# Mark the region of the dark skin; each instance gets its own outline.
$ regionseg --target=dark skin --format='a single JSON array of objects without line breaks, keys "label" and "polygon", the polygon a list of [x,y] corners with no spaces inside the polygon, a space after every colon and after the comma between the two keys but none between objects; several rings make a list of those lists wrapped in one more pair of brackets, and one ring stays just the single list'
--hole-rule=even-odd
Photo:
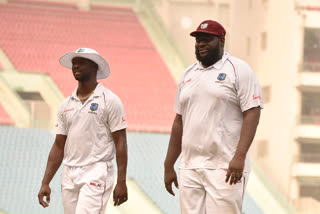
[{"label": "dark skin", "polygon": [[203,33],[197,33],[196,36],[195,41],[196,39],[195,48],[195,53],[198,60],[200,61],[204,68],[206,68],[214,64],[222,58],[224,51],[224,47],[225,41],[224,37],[221,37],[214,35]]},{"label": "dark skin", "polygon": [[[113,193],[113,197],[114,205],[118,206],[128,200],[126,181],[127,157],[127,150],[126,129],[124,129],[113,132],[112,135],[115,144],[116,154],[116,159],[118,171],[117,183],[114,189]],[[62,162],[64,154],[64,148],[67,136],[63,135],[56,135],[55,141],[53,145],[49,154],[46,170],[38,196],[39,203],[45,208],[49,206],[51,190],[49,185],[55,174],[59,168]],[[77,57],[72,60],[73,65],[72,70],[73,74],[76,80],[78,80],[78,86],[77,95],[83,97],[87,96],[95,89],[97,84],[96,77],[98,67],[95,63],[90,60],[81,57]],[[83,104],[89,97],[82,101]],[[45,196],[46,202],[44,199]]]},{"label": "dark skin", "polygon": [[[53,145],[49,154],[47,165],[44,177],[42,181],[42,184],[38,195],[39,203],[45,208],[49,206],[50,200],[51,189],[49,185],[56,172],[60,166],[62,162],[64,153],[64,148],[67,137],[68,136],[62,135],[56,135],[55,141]],[[46,201],[44,201],[44,197],[46,197]]]},{"label": "dark skin", "polygon": [[123,129],[112,133],[113,138],[115,143],[116,153],[116,159],[118,171],[117,182],[113,192],[113,198],[114,206],[118,206],[127,201],[128,200],[128,196],[126,182],[127,157],[127,150],[126,129]]},{"label": "dark skin", "polygon": [[[72,59],[72,64],[73,64],[72,68],[72,72],[76,80],[78,80],[78,84],[77,95],[80,97],[85,97],[91,93],[96,87],[98,83],[97,84],[96,76],[98,67],[99,66],[92,61],[84,58],[78,57],[76,57]],[[83,103],[87,100],[85,100],[81,102]]]},{"label": "dark skin", "polygon": [[174,164],[178,158],[181,152],[182,138],[183,131],[182,116],[178,114],[176,114],[172,127],[167,154],[164,165],[165,170],[164,174],[164,178],[165,186],[168,192],[174,196],[175,195],[172,189],[172,183],[174,183],[177,189],[178,188],[178,182],[176,173],[174,169]]},{"label": "dark skin", "polygon": [[229,166],[227,173],[225,182],[229,182],[231,184],[229,185],[235,184],[241,180],[243,173],[245,162],[246,156],[249,149],[254,138],[259,121],[261,108],[259,107],[255,107],[243,112],[243,121],[240,136],[239,142],[234,156],[232,160],[230,161]]},{"label": "dark skin", "polygon": [[[235,184],[241,180],[244,168],[246,156],[255,135],[259,120],[261,107],[255,107],[243,112],[243,122],[238,145],[234,156],[230,162],[227,172],[225,182],[231,184],[229,185]],[[172,184],[173,182],[178,189],[178,182],[176,173],[174,169],[174,165],[181,152],[183,127],[182,116],[177,113],[173,123],[167,154],[164,164],[165,171],[164,174],[164,181],[167,191],[174,196],[175,195],[172,189]],[[217,36],[203,33],[198,33],[196,36],[195,52],[198,59],[205,68],[211,66],[222,58],[224,50],[224,38],[218,37]]]}]

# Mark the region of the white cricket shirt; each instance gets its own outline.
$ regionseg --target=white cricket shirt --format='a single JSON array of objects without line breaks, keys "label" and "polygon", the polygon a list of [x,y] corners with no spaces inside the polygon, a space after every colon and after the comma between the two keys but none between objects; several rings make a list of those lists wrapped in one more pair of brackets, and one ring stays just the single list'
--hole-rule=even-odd
[{"label": "white cricket shirt", "polygon": [[108,161],[114,159],[115,148],[114,141],[111,133],[123,129],[127,127],[125,120],[124,108],[119,98],[112,92],[99,83],[93,93],[83,105],[76,95],[77,89],[75,89],[71,96],[65,99],[59,108],[56,129],[56,134],[66,135],[67,138],[64,150],[63,164],[70,166],[86,166],[101,161]]},{"label": "white cricket shirt", "polygon": [[[225,51],[222,59],[206,69],[198,62],[186,69],[178,86],[176,95],[175,108],[176,113],[182,115],[183,128],[182,145],[182,149],[180,163],[180,168],[188,169],[201,168],[208,168],[212,169],[223,168],[227,168],[235,153],[239,141],[243,118],[243,112],[253,107],[259,106],[263,108],[262,94],[260,85],[255,75],[249,65],[241,60],[231,56]],[[250,171],[249,154],[247,156],[244,171]]]}]

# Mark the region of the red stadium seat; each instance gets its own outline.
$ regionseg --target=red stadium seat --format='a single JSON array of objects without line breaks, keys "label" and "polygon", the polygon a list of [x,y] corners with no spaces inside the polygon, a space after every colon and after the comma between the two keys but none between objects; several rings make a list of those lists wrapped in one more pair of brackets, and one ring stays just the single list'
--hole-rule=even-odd
[{"label": "red stadium seat", "polygon": [[1,104],[0,102],[0,124],[7,125],[14,125],[14,121],[12,119],[5,110]]},{"label": "red stadium seat", "polygon": [[69,96],[72,92],[76,85],[70,70],[63,68],[58,61],[59,57],[66,52],[75,50],[80,47],[89,47],[95,49],[106,58],[110,65],[111,74],[108,79],[101,81],[104,85],[116,93],[124,101],[129,130],[169,132],[174,115],[173,109],[176,85],[165,63],[160,56],[132,9],[128,8],[106,7],[95,6],[89,11],[81,11],[62,4],[60,7],[31,4],[8,3],[0,5],[0,45],[18,70],[29,72],[38,72],[50,75],[53,80],[65,96]]}]

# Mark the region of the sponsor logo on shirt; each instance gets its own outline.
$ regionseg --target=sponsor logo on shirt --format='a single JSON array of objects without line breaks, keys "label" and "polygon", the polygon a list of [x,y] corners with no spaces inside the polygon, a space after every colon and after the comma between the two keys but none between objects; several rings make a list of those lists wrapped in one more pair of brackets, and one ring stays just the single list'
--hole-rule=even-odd
[{"label": "sponsor logo on shirt", "polygon": [[73,108],[69,109],[65,109],[64,112],[74,111],[73,110],[75,109]]},{"label": "sponsor logo on shirt", "polygon": [[259,96],[254,96],[253,94],[253,100],[260,99],[262,98]]},{"label": "sponsor logo on shirt", "polygon": [[93,186],[100,188],[102,187],[102,185],[98,183],[94,182],[90,182],[90,185]]},{"label": "sponsor logo on shirt", "polygon": [[224,73],[219,73],[218,77],[216,78],[220,81],[222,81],[226,79],[226,74]]},{"label": "sponsor logo on shirt", "polygon": [[189,82],[191,82],[192,79],[191,78],[186,81],[182,81],[182,83],[183,85]]},{"label": "sponsor logo on shirt", "polygon": [[98,104],[96,103],[91,103],[90,110],[92,111],[96,111],[98,108]]}]

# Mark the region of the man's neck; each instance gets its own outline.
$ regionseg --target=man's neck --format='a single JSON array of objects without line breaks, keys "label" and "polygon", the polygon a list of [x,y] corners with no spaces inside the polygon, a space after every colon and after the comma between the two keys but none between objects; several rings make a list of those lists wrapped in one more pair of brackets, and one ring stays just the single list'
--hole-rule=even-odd
[{"label": "man's neck", "polygon": [[213,65],[221,59],[221,58],[213,60],[211,62],[204,64],[202,61],[201,64],[204,68],[207,68]]},{"label": "man's neck", "polygon": [[95,90],[96,87],[98,83],[95,79],[95,81],[90,81],[80,82],[79,80],[78,85],[77,94],[84,95],[88,94]]},{"label": "man's neck", "polygon": [[222,50],[219,54],[219,56],[217,57],[218,58],[212,59],[212,61],[204,63],[202,61],[201,64],[204,68],[207,68],[213,65],[217,62],[222,59],[224,52],[224,50]]}]

